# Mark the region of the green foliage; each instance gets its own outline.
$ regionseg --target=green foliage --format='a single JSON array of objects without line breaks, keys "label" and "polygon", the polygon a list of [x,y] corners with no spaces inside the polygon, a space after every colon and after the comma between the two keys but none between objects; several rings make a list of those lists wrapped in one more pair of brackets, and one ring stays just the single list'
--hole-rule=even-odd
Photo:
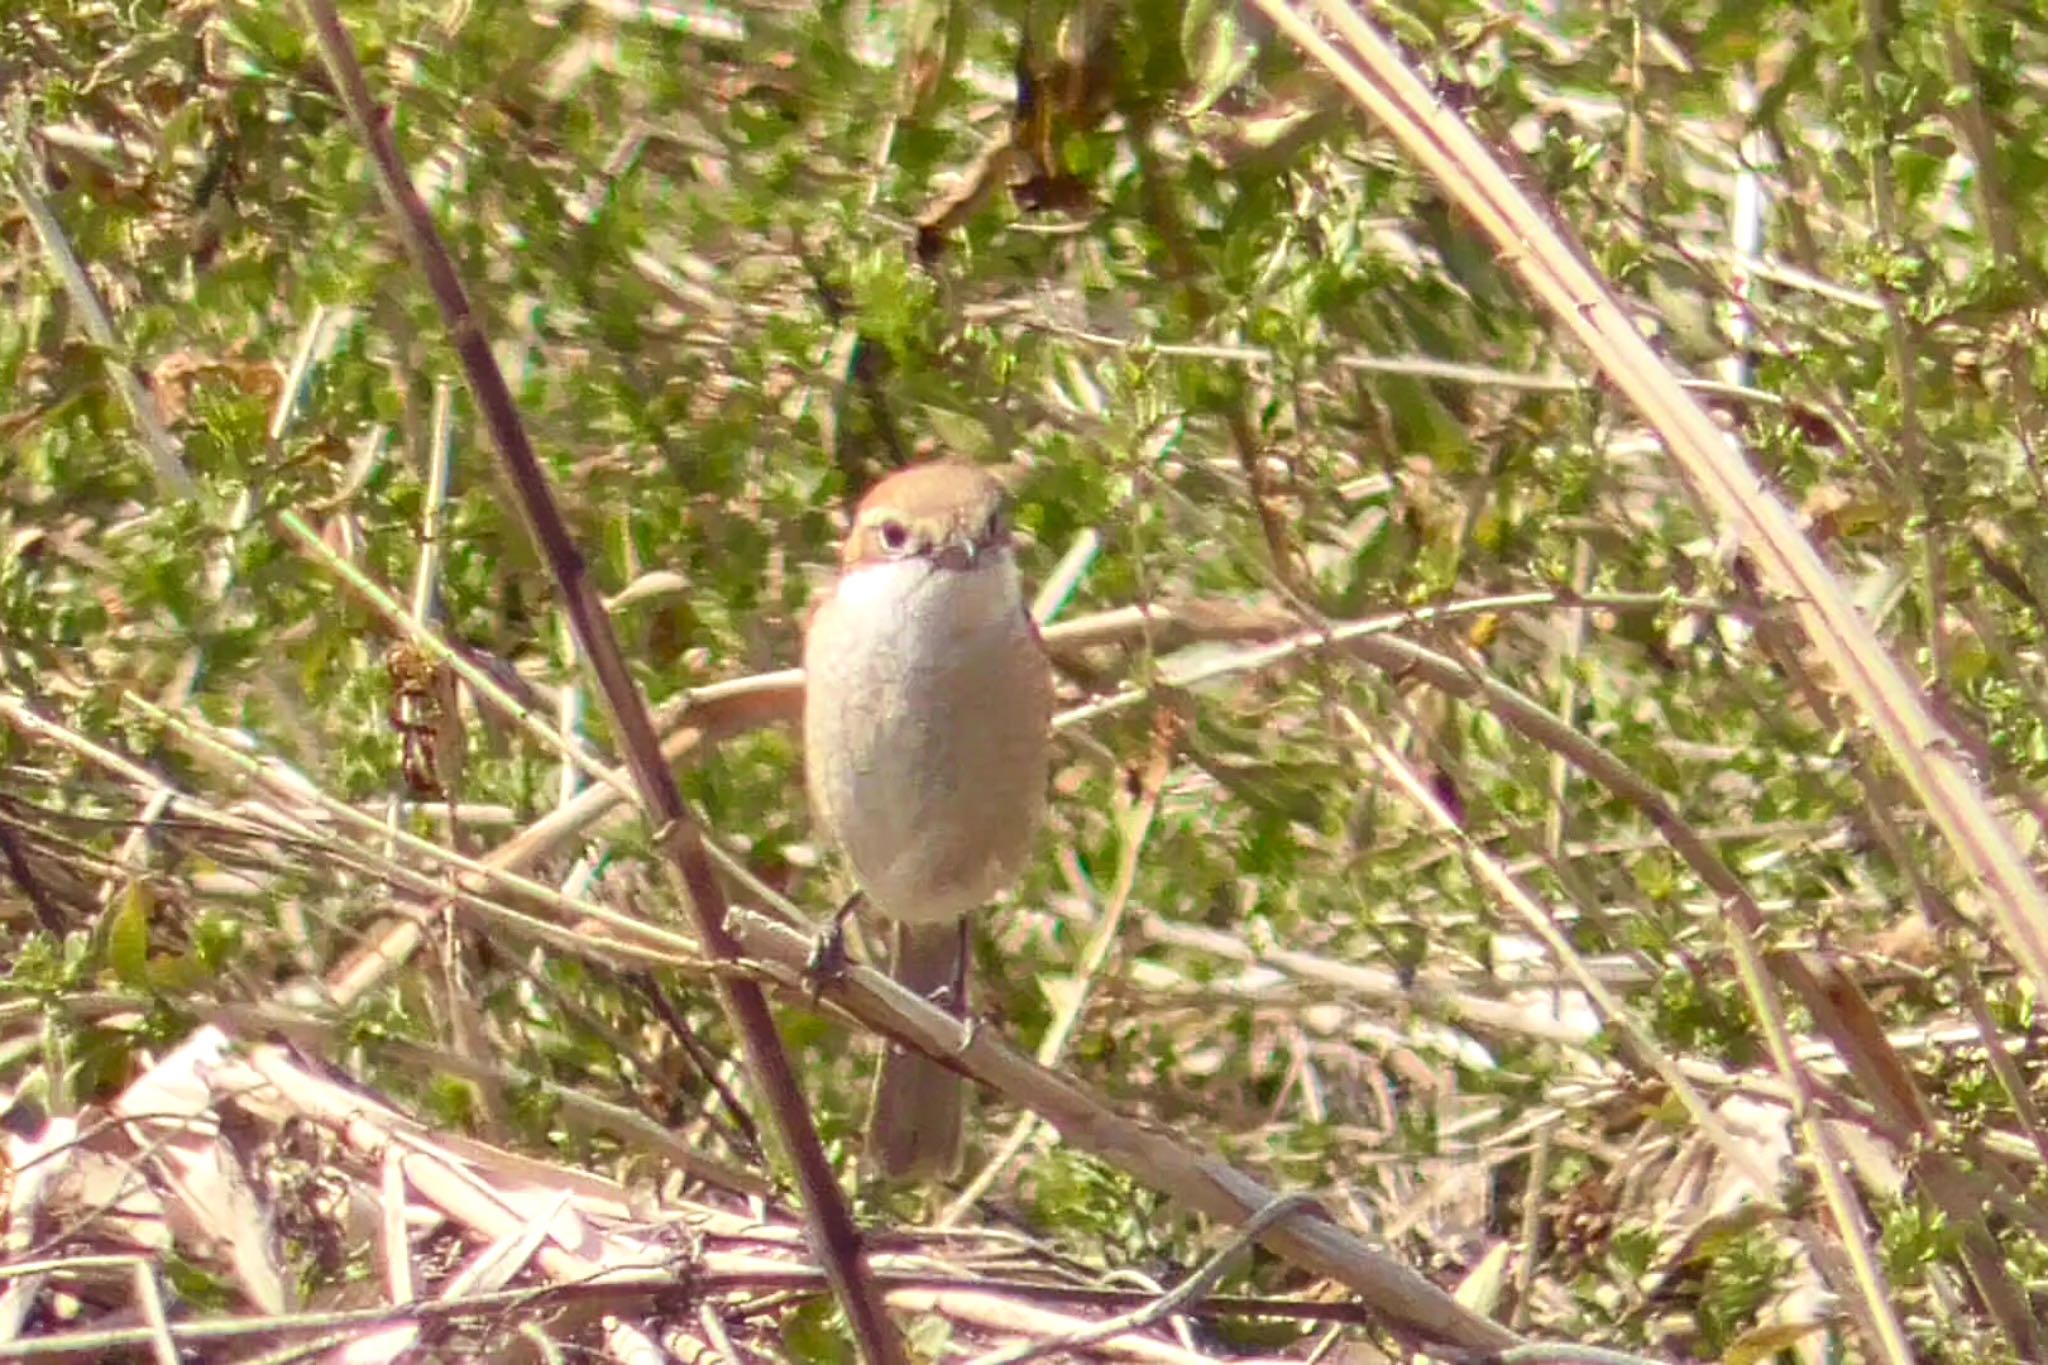
[{"label": "green foliage", "polygon": [[1767,1306],[1791,1269],[1789,1259],[1776,1238],[1752,1231],[1720,1238],[1708,1252],[1703,1270],[1709,1288],[1699,1300],[1699,1325],[1706,1354],[1718,1355],[1757,1320],[1758,1312]]},{"label": "green foliage", "polygon": [[1111,1264],[1148,1262],[1163,1249],[1160,1244],[1169,1229],[1163,1225],[1161,1200],[1120,1173],[1086,1157],[1057,1152],[1035,1163],[1033,1174],[1033,1213],[1047,1226],[1067,1230]]}]

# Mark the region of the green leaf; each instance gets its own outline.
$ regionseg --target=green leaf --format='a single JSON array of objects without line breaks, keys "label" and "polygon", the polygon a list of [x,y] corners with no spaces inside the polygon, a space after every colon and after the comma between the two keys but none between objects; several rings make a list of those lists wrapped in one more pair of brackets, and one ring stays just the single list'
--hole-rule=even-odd
[{"label": "green leaf", "polygon": [[151,915],[154,907],[154,898],[146,881],[138,879],[130,882],[118,896],[106,924],[105,939],[105,956],[108,967],[120,983],[131,988],[147,988],[149,981],[148,965]]}]

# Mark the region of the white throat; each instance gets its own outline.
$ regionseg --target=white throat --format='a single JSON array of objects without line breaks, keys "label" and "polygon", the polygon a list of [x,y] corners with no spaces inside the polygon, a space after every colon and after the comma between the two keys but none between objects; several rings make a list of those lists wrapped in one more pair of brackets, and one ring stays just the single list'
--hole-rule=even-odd
[{"label": "white throat", "polygon": [[919,623],[939,624],[937,616],[952,630],[970,632],[978,625],[990,625],[1013,618],[1022,608],[1024,590],[1014,553],[1006,546],[988,552],[970,569],[945,569],[921,558],[865,563],[843,573],[833,591],[841,606],[856,613],[903,613]]}]

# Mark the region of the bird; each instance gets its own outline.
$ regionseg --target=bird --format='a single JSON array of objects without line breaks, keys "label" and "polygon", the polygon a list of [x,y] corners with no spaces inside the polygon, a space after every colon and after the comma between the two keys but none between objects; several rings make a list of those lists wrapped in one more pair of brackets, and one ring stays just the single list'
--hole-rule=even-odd
[{"label": "bird", "polygon": [[[967,1018],[967,916],[1012,885],[1028,864],[1045,808],[1054,686],[1051,666],[1026,603],[1013,541],[1010,500],[1005,484],[978,464],[942,459],[901,469],[876,483],[859,503],[841,548],[838,576],[811,612],[805,633],[803,731],[806,783],[813,819],[843,856],[861,904],[891,926],[890,974],[899,984]],[[867,1159],[885,1180],[945,1179],[960,1169],[966,1091],[962,1077],[927,1056],[890,1046],[878,1074],[868,1128]]]}]

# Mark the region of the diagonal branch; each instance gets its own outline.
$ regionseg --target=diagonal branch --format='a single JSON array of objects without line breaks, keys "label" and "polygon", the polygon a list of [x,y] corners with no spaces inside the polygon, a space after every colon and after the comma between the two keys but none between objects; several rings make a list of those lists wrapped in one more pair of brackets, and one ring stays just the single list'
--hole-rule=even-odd
[{"label": "diagonal branch", "polygon": [[[713,960],[733,960],[740,952],[727,924],[723,893],[610,624],[453,265],[396,152],[386,112],[374,103],[353,47],[330,0],[303,0],[303,6],[347,114],[376,167],[378,183],[411,257],[427,280],[535,543],[552,571],[579,648],[591,668],[642,803],[673,868],[673,885],[690,909],[700,940]],[[761,989],[736,975],[719,974],[718,995],[740,1038],[749,1070],[769,1110],[776,1137],[796,1171],[811,1242],[845,1311],[864,1358],[890,1363],[904,1358],[901,1345],[862,1264],[857,1230],[818,1140],[813,1121]]]},{"label": "diagonal branch", "polygon": [[1693,490],[1722,523],[1737,529],[1771,589],[1785,599],[1815,650],[1855,703],[1969,875],[1979,884],[2008,949],[2032,980],[2048,989],[2048,896],[1966,764],[1954,737],[1938,723],[1922,690],[1909,680],[1738,444],[1718,427],[1649,345],[1580,248],[1529,199],[1493,151],[1437,96],[1382,33],[1343,0],[1316,0],[1315,10],[1343,38],[1341,47],[1286,0],[1250,0],[1333,78],[1466,210],[1533,294],[1540,299],[1663,440]]}]

